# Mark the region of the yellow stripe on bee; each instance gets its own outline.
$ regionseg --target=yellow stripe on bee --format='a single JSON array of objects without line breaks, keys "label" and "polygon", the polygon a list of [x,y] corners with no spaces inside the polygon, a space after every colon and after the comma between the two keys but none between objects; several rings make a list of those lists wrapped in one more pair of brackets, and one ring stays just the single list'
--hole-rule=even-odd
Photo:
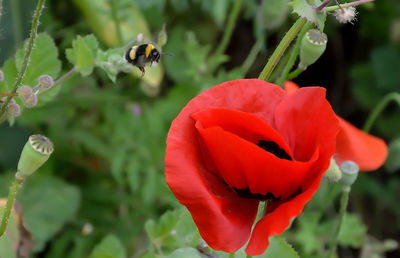
[{"label": "yellow stripe on bee", "polygon": [[153,49],[155,49],[155,48],[152,44],[148,44],[145,51],[145,57],[147,58],[150,54]]},{"label": "yellow stripe on bee", "polygon": [[138,46],[133,46],[130,51],[129,56],[131,59],[132,60],[134,60],[136,55],[136,51]]}]

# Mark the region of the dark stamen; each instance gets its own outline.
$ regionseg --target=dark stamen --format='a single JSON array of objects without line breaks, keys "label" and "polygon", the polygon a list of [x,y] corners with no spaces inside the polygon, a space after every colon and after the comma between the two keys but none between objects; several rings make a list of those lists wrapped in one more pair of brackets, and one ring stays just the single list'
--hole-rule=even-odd
[{"label": "dark stamen", "polygon": [[268,193],[265,195],[255,193],[257,194],[255,194],[251,193],[249,188],[242,189],[238,189],[233,187],[233,189],[240,197],[250,199],[256,199],[262,201],[268,200],[271,201],[276,201],[280,200],[281,197],[275,197],[272,193]]},{"label": "dark stamen", "polygon": [[256,145],[267,151],[273,154],[279,158],[288,160],[292,161],[292,158],[284,151],[286,150],[281,149],[278,144],[272,141],[268,141],[260,140]]}]

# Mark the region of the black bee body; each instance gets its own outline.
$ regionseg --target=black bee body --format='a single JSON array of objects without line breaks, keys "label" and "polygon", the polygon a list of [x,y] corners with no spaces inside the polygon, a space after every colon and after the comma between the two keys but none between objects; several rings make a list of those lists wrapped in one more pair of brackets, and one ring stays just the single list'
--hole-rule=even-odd
[{"label": "black bee body", "polygon": [[146,64],[150,63],[150,67],[151,66],[153,62],[159,62],[161,54],[160,53],[154,46],[153,44],[143,44],[138,46],[134,46],[127,50],[125,57],[126,60],[133,65],[138,67],[141,71],[142,72],[142,76],[144,76],[145,72],[145,68],[144,68]]}]

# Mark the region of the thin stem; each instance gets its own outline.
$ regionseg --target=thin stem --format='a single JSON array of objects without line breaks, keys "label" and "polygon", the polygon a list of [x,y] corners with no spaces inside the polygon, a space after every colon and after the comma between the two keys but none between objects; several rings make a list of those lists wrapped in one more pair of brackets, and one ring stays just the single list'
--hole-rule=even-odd
[{"label": "thin stem", "polygon": [[250,52],[244,62],[241,68],[243,68],[242,69],[245,75],[248,72],[255,60],[259,52],[261,51],[262,47],[262,41],[256,41],[252,48],[251,48]]},{"label": "thin stem", "polygon": [[281,88],[284,82],[287,78],[289,73],[293,66],[296,60],[300,50],[300,47],[302,39],[308,30],[311,28],[312,24],[309,22],[307,22],[300,32],[296,40],[295,44],[292,48],[289,59],[287,63],[282,72],[282,74],[277,83]]},{"label": "thin stem", "polygon": [[395,101],[399,106],[400,108],[400,93],[394,92],[387,94],[375,107],[370,114],[365,123],[363,127],[364,132],[369,132],[372,126],[376,120],[382,112],[391,101]]},{"label": "thin stem", "polygon": [[329,258],[333,257],[333,255],[336,249],[337,241],[340,231],[342,225],[343,219],[345,215],[348,203],[349,195],[351,188],[350,186],[344,186],[342,191],[342,195],[341,197],[339,214],[338,223],[332,239],[330,245],[330,247],[327,258]]},{"label": "thin stem", "polygon": [[117,0],[113,0],[110,2],[111,6],[111,14],[112,18],[114,21],[117,33],[118,40],[120,45],[124,44],[123,43],[123,38],[120,25],[120,21],[118,15],[118,2]]},{"label": "thin stem", "polygon": [[55,81],[51,88],[44,90],[43,90],[38,93],[38,97],[39,96],[51,90],[60,85],[69,79],[73,76],[79,72],[74,68],[71,69],[71,70],[66,73],[61,77],[57,80]]},{"label": "thin stem", "polygon": [[[18,76],[13,88],[12,92],[15,93],[21,84],[28,66],[28,65],[30,58],[31,53],[35,43],[39,21],[40,16],[43,9],[45,0],[38,0],[37,6],[33,17],[32,26],[29,40],[27,48],[24,57],[21,69],[18,74]],[[1,105],[0,113],[0,117],[2,117],[6,110],[8,105],[11,100],[12,96],[8,96],[6,100],[2,106]]]},{"label": "thin stem", "polygon": [[327,7],[326,6],[323,10],[327,12],[335,11],[341,8],[347,8],[353,6],[355,6],[363,4],[370,2],[372,2],[375,0],[358,0],[360,1],[349,2],[351,3],[340,4],[340,6],[336,5]]},{"label": "thin stem", "polygon": [[287,48],[305,24],[307,20],[305,19],[307,18],[299,18],[292,26],[283,38],[273,53],[262,71],[259,76],[259,79],[266,80],[267,82],[272,72],[278,63],[280,59],[286,50]]},{"label": "thin stem", "polygon": [[14,180],[10,188],[10,189],[5,209],[1,220],[0,229],[0,237],[3,235],[6,229],[10,215],[13,205],[19,186],[21,183],[21,182],[15,179]]},{"label": "thin stem", "polygon": [[21,17],[20,10],[20,6],[19,4],[20,0],[12,0],[10,5],[12,22],[13,28],[13,32],[16,46],[19,47],[21,46],[22,38],[22,34],[23,34],[22,30]]},{"label": "thin stem", "polygon": [[288,74],[286,78],[288,79],[286,80],[291,80],[297,77],[298,76],[303,72],[304,72],[304,70],[299,68],[296,68],[295,70]]},{"label": "thin stem", "polygon": [[11,96],[18,96],[18,94],[16,93],[0,93],[0,97]]},{"label": "thin stem", "polygon": [[231,38],[234,27],[235,24],[239,13],[242,1],[243,0],[235,0],[233,6],[229,15],[226,27],[220,44],[219,45],[214,55],[218,56],[224,53],[226,49]]}]

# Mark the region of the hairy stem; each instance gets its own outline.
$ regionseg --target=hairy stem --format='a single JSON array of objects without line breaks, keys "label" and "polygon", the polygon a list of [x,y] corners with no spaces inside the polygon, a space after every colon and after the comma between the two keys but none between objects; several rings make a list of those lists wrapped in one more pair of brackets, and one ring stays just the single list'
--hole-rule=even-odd
[{"label": "hairy stem", "polygon": [[6,229],[9,219],[13,205],[19,186],[21,183],[21,182],[15,179],[14,180],[10,188],[10,189],[6,205],[1,221],[0,228],[0,237],[3,235]]},{"label": "hairy stem", "polygon": [[375,0],[358,0],[360,1],[349,2],[351,3],[340,4],[340,6],[336,5],[327,7],[326,6],[323,10],[328,12],[335,11],[341,8],[345,8],[353,6],[355,6],[363,4],[370,2],[372,2]]},{"label": "hairy stem", "polygon": [[300,32],[296,40],[296,42],[292,49],[290,53],[290,56],[288,61],[282,72],[282,74],[277,83],[280,87],[282,87],[284,82],[287,78],[289,73],[293,66],[296,60],[299,53],[302,39],[308,30],[311,28],[312,24],[309,22],[307,22]]},{"label": "hairy stem", "polygon": [[221,42],[218,47],[214,54],[215,55],[217,56],[223,54],[225,51],[231,38],[236,21],[239,13],[242,1],[243,0],[235,0],[235,1],[229,15],[227,23]]},{"label": "hairy stem", "polygon": [[382,112],[391,101],[395,101],[399,106],[400,108],[400,93],[394,92],[387,94],[375,107],[370,114],[365,123],[363,127],[364,132],[369,132],[372,126],[376,120]]},{"label": "hairy stem", "polygon": [[[15,83],[13,88],[12,93],[16,93],[16,92],[18,88],[21,84],[28,66],[30,60],[30,56],[35,43],[36,38],[37,34],[37,30],[39,25],[39,19],[42,11],[44,7],[44,4],[45,0],[38,0],[35,12],[33,18],[31,31],[29,40],[27,48],[24,57],[21,69],[18,74],[18,76]],[[0,112],[0,117],[2,117],[6,110],[8,105],[11,100],[12,96],[8,96],[8,97],[4,103],[1,107]]]},{"label": "hairy stem", "polygon": [[331,241],[329,250],[327,258],[332,258],[334,253],[336,249],[337,242],[340,231],[346,211],[348,203],[349,195],[351,188],[350,186],[344,186],[342,191],[342,195],[341,197],[339,214],[338,223],[335,231]]},{"label": "hairy stem", "polygon": [[305,19],[307,18],[299,18],[292,26],[283,38],[271,56],[258,78],[263,80],[268,81],[269,77],[290,44],[305,24],[307,20]]}]

